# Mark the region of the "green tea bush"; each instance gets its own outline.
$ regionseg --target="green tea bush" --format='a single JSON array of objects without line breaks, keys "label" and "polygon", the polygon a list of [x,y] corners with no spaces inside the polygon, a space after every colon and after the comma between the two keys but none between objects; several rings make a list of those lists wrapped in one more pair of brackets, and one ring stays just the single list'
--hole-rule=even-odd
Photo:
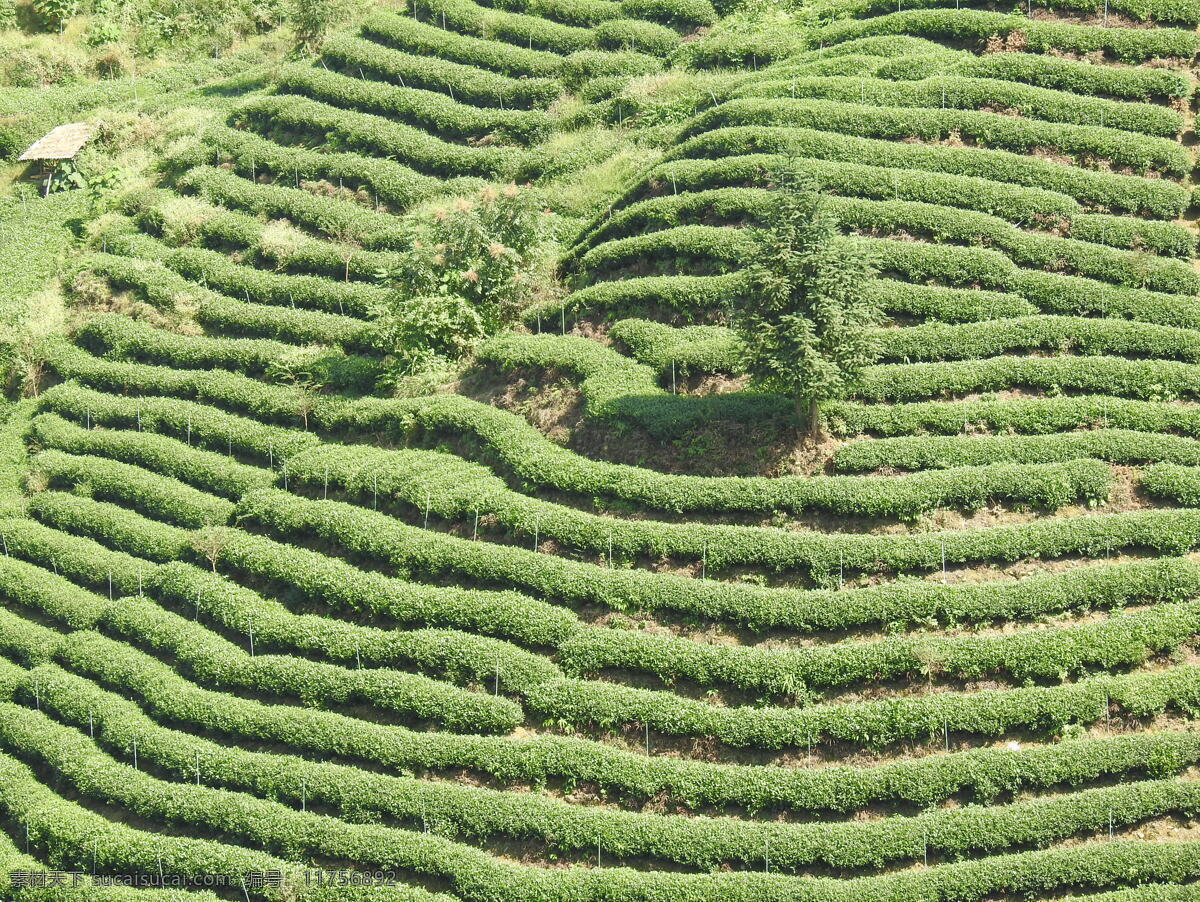
[{"label": "green tea bush", "polygon": [[286,93],[301,95],[337,106],[402,119],[443,138],[476,141],[487,137],[517,144],[532,144],[549,137],[551,121],[548,115],[539,110],[481,108],[458,102],[436,92],[383,84],[311,67],[289,66],[280,73],[278,87]]},{"label": "green tea bush", "polygon": [[986,637],[943,637],[921,633],[869,642],[846,642],[802,649],[767,650],[757,647],[717,645],[623,629],[595,629],[576,632],[559,650],[558,662],[570,676],[591,676],[604,672],[647,672],[669,686],[680,680],[706,688],[728,688],[780,697],[803,697],[808,690],[867,685],[893,679],[981,679],[998,677],[1019,684],[1033,679],[1056,682],[1097,669],[1111,670],[1142,664],[1151,656],[1174,651],[1190,641],[1200,627],[1200,605],[1191,602],[1111,615],[1108,619],[1094,623],[1066,625]]},{"label": "green tea bush", "polygon": [[1019,32],[1029,53],[1044,53],[1053,50],[1084,54],[1100,51],[1111,58],[1129,63],[1143,62],[1156,58],[1171,57],[1189,59],[1197,53],[1198,39],[1193,32],[1181,29],[1165,28],[1146,29],[1113,27],[1103,28],[1052,21],[1031,20],[1026,17],[979,10],[939,9],[902,11],[859,21],[836,22],[818,30],[809,40],[826,44],[833,44],[871,35],[901,34],[960,42],[974,41],[980,45],[992,35],[1006,36]]},{"label": "green tea bush", "polygon": [[1082,431],[1039,435],[911,436],[851,442],[839,448],[834,455],[834,467],[844,472],[864,472],[885,467],[918,470],[940,467],[982,466],[1000,463],[1063,461],[1089,458],[1105,460],[1120,464],[1167,462],[1190,465],[1200,463],[1200,443],[1193,438],[1108,428],[1096,428]]},{"label": "green tea bush", "polygon": [[[806,77],[781,73],[782,78],[763,77],[735,91],[738,97],[785,97],[858,103],[867,115],[870,107],[916,107],[930,111],[951,109],[972,111],[1000,108],[1014,111],[1020,118],[1086,126],[1099,126],[1163,138],[1175,138],[1183,122],[1178,111],[1157,104],[1110,100],[1054,89],[1026,85],[993,78],[947,75],[900,81],[883,78],[855,78],[843,76]],[[787,108],[781,103],[777,108],[782,112]],[[1158,142],[1148,141],[1149,147]]]},{"label": "green tea bush", "polygon": [[[918,138],[927,143],[943,142],[953,134],[968,137],[977,147],[953,156],[991,157],[993,171],[965,173],[996,177],[1017,163],[995,151],[1027,155],[1031,149],[1049,147],[1084,161],[1100,157],[1115,166],[1179,176],[1188,170],[1187,151],[1170,138],[1139,135],[1095,123],[1071,124],[1000,115],[975,110],[906,108],[902,106],[871,106],[839,99],[844,94],[857,94],[860,86],[855,79],[845,79],[844,91],[828,99],[745,97],[720,104],[695,117],[681,135],[690,139],[713,130],[754,125],[812,129],[868,139],[900,140]],[[1049,163],[1031,160],[1026,166]],[[1081,98],[1074,98],[1071,104],[1078,106]],[[1144,105],[1155,111],[1162,108]],[[985,147],[993,153],[981,153]]]},{"label": "green tea bush", "polygon": [[[402,49],[393,49],[375,42],[347,36],[338,36],[325,43],[322,56],[336,67],[356,73],[359,67],[379,80],[407,87],[452,94],[452,99],[480,107],[496,107],[502,109],[545,108],[562,93],[562,86],[551,77],[513,78],[468,64],[455,62],[426,53],[424,44],[406,44],[406,34],[410,25],[396,26],[397,38],[390,37],[395,22],[408,22],[396,17],[368,19],[364,26],[366,35],[385,44],[395,43]],[[472,50],[477,51],[479,46],[472,44]],[[491,45],[499,49],[504,45]]]},{"label": "green tea bush", "polygon": [[[979,148],[920,144],[813,129],[764,125],[753,127],[743,125],[708,130],[674,147],[669,157],[700,159],[714,159],[747,154],[792,154],[804,158],[862,163],[893,168],[893,183],[899,185],[906,176],[905,170],[921,170],[982,178],[1021,186],[1047,189],[1072,197],[1094,210],[1121,211],[1163,219],[1175,219],[1189,202],[1186,189],[1170,180],[1145,178],[1075,167],[1008,151]],[[871,120],[860,120],[857,105],[845,105],[845,116],[869,126]],[[853,132],[854,124],[837,126]]]},{"label": "green tea bush", "polygon": [[272,485],[275,477],[269,470],[240,463],[216,452],[194,448],[180,440],[157,434],[108,429],[93,429],[74,424],[53,413],[41,413],[34,420],[33,433],[40,444],[75,454],[95,454],[143,467],[221,496],[235,497],[255,487]]},{"label": "green tea bush", "polygon": [[172,478],[161,476],[139,467],[99,457],[68,454],[53,450],[45,450],[32,461],[33,472],[43,475],[50,487],[61,484],[86,490],[91,497],[127,506],[150,518],[162,520],[177,526],[193,528],[227,522],[233,508],[232,503],[193,488]]},{"label": "green tea bush", "polygon": [[316,137],[329,143],[333,149],[361,152],[370,157],[396,158],[421,172],[438,177],[474,175],[490,178],[506,178],[523,164],[522,156],[517,150],[486,147],[468,147],[443,141],[418,128],[375,115],[355,112],[295,95],[272,95],[253,100],[238,108],[234,114],[236,122],[268,133],[275,130]]}]

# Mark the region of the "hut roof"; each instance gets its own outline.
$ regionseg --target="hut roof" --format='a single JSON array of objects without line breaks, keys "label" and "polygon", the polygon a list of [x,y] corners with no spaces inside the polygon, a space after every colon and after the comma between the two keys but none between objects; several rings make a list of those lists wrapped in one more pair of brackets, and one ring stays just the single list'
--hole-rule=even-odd
[{"label": "hut roof", "polygon": [[86,123],[77,122],[58,126],[26,149],[19,158],[20,161],[53,160],[72,160],[91,135],[91,126]]}]

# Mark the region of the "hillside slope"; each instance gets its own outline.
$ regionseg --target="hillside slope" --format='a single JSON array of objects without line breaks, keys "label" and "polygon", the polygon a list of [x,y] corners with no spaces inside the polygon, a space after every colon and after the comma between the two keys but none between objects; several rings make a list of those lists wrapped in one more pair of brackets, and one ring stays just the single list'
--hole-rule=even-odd
[{"label": "hillside slope", "polygon": [[[380,11],[325,41],[316,61],[293,61],[163,162],[161,178],[89,226],[87,249],[62,276],[74,299],[66,331],[31,350],[32,395],[0,426],[0,456],[23,469],[23,487],[6,480],[0,535],[0,870],[49,868],[193,883],[186,897],[550,900],[1195,899],[1200,896],[1200,658],[1200,287],[1193,216],[1193,75],[1200,4],[1142,1],[1005,12],[938,3],[843,3],[798,11],[714,9],[707,0],[536,0],[508,6],[437,0]],[[854,396],[824,407],[833,437],[814,449],[797,436],[791,402],[748,384],[729,316],[744,296],[775,174],[785,159],[820,183],[846,235],[878,259],[883,352]],[[395,350],[394,320],[442,289],[477,298],[473,318],[418,321],[444,342],[423,358]],[[351,887],[315,879],[315,869],[385,873],[386,883]],[[96,898],[157,898],[169,889],[90,888]],[[481,244],[476,258],[455,258],[456,241]]]}]

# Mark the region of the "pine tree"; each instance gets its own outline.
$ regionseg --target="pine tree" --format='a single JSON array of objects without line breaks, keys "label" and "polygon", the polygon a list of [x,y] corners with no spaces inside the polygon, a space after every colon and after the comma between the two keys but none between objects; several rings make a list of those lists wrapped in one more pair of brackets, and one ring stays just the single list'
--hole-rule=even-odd
[{"label": "pine tree", "polygon": [[764,229],[760,258],[750,269],[750,289],[735,322],[748,351],[747,370],[763,387],[795,397],[797,414],[815,440],[821,435],[820,402],[844,396],[855,386],[862,369],[877,357],[876,330],[881,314],[869,295],[869,283],[876,271],[860,247],[839,236],[836,221],[816,187],[799,176],[793,166],[787,164],[778,175],[778,186]]}]

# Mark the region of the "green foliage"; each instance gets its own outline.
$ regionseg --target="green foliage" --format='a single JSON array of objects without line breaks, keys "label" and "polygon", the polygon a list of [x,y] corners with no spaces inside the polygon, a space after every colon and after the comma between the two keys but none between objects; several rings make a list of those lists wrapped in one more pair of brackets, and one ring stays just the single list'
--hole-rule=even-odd
[{"label": "green foliage", "polygon": [[[431,56],[443,60],[495,71],[513,78],[553,78],[558,72],[563,60],[557,54],[461,34],[441,28],[438,24],[428,23],[378,9],[365,18],[360,26],[363,35],[397,50]],[[360,59],[385,61],[390,57],[364,42],[343,39],[336,45],[335,56],[340,57],[349,52],[361,53]],[[517,93],[510,95],[512,103],[522,103],[521,85],[516,85]]]},{"label": "green foliage", "polygon": [[492,178],[505,177],[516,172],[523,162],[523,155],[517,150],[486,147],[467,147],[434,138],[418,128],[371,114],[356,112],[294,95],[270,95],[255,99],[239,107],[233,119],[236,125],[270,135],[277,131],[316,137],[329,142],[331,149],[360,152],[370,157],[394,157],[419,172],[438,177],[473,175]]},{"label": "green foliage", "polygon": [[471,139],[479,140],[487,136],[523,144],[534,143],[550,134],[550,117],[541,110],[482,108],[463,103],[433,91],[368,82],[362,79],[310,67],[295,66],[284,69],[279,80],[279,87],[286,92],[303,95],[328,103],[351,107],[364,112],[400,117],[444,138]]},{"label": "green foliage", "polygon": [[746,349],[746,370],[764,385],[797,399],[797,409],[807,403],[809,432],[819,432],[819,402],[843,395],[853,388],[861,370],[877,356],[876,341],[871,329],[880,316],[861,286],[873,275],[872,262],[858,251],[835,240],[836,224],[813,185],[803,183],[790,169],[780,172],[775,207],[766,218],[766,232],[759,254],[748,275],[752,289],[746,304],[736,311],[734,322]]},{"label": "green foliage", "polygon": [[392,290],[386,301],[375,309],[380,335],[379,346],[401,372],[421,371],[446,360],[458,360],[484,336],[494,333],[538,288],[537,277],[550,227],[535,190],[509,185],[498,191],[488,187],[473,198],[460,198],[409,220],[407,226],[411,238],[397,265],[382,274]]},{"label": "green foliage", "polygon": [[453,294],[442,294],[425,297],[407,297],[395,299],[380,318],[383,325],[379,343],[397,360],[398,365],[414,373],[430,371],[441,361],[454,361],[467,354],[495,323],[486,323],[479,310],[463,297]]},{"label": "green foliage", "polygon": [[987,395],[973,400],[942,400],[883,405],[875,405],[852,402],[832,402],[827,407],[840,435],[864,433],[892,436],[910,436],[921,431],[947,435],[984,429],[999,433],[1046,434],[1102,426],[1150,433],[1176,432],[1193,437],[1200,436],[1200,409],[1171,402],[1123,399],[1105,395],[1061,395],[1007,399]]},{"label": "green foliage", "polygon": [[227,521],[232,511],[232,504],[167,477],[130,465],[100,457],[68,454],[53,450],[45,450],[32,461],[33,472],[46,480],[50,487],[60,484],[88,487],[91,497],[126,505],[149,517],[163,520],[174,525],[193,528]]},{"label": "green foliage", "polygon": [[[912,113],[879,109],[875,115],[864,115],[862,108],[854,104],[831,106],[829,101],[812,101],[796,106],[795,128],[763,124],[731,126],[702,132],[672,150],[671,157],[715,160],[733,155],[770,154],[884,166],[892,170],[893,187],[909,178],[907,171],[941,172],[1022,186],[1046,189],[1069,196],[1092,208],[1169,219],[1179,216],[1189,203],[1188,191],[1176,182],[1069,166],[1023,153],[1037,144],[1021,142],[1018,153],[975,147],[958,147],[941,144],[904,142],[904,138],[913,136],[914,123],[933,123],[929,138],[948,137],[951,129],[942,125],[950,116],[961,117],[961,111]],[[1129,145],[1139,161],[1144,159],[1140,140]],[[832,129],[827,112],[842,123]],[[988,116],[988,125],[1009,117]],[[1024,129],[1023,120],[1015,120],[1017,130]],[[900,195],[903,189],[894,187],[893,198]],[[778,101],[767,100],[764,106],[778,105]],[[736,100],[728,108],[749,102]],[[1172,155],[1181,149],[1172,143]],[[836,129],[844,129],[851,134],[838,134]],[[1013,127],[1001,122],[1000,129]]]},{"label": "green foliage", "polygon": [[610,50],[630,50],[654,56],[666,56],[679,45],[679,36],[669,28],[649,22],[632,19],[611,19],[600,24],[594,30],[598,47]]},{"label": "green foliage", "polygon": [[827,45],[871,35],[903,34],[941,40],[973,42],[980,47],[992,35],[1005,37],[1019,31],[1029,52],[1043,53],[1053,50],[1082,54],[1098,52],[1122,62],[1135,63],[1166,57],[1189,59],[1195,55],[1200,40],[1193,31],[1169,28],[1097,28],[1093,26],[1053,21],[1030,20],[1024,16],[969,9],[916,9],[894,12],[858,21],[848,20],[830,24],[810,35],[810,40]]},{"label": "green foliage", "polygon": [[1200,463],[1200,443],[1193,438],[1102,427],[1074,432],[1037,435],[911,436],[852,442],[842,446],[834,454],[834,467],[844,472],[863,472],[888,467],[916,470],[941,467],[990,465],[1002,462],[1038,462],[1074,460],[1093,458],[1127,465],[1162,461],[1192,465]]},{"label": "green foliage", "polygon": [[[914,80],[897,81],[885,78],[854,78],[846,76],[772,77],[765,75],[733,92],[738,97],[799,97],[858,103],[866,107],[921,107],[928,115],[937,109],[982,110],[998,107],[1012,110],[1021,117],[1043,122],[1105,127],[1173,139],[1183,126],[1179,111],[1156,104],[1111,100],[1077,95],[1073,92],[1024,85],[998,79],[956,76],[938,76]],[[1111,142],[1119,136],[1108,136]]]},{"label": "green foliage", "polygon": [[1076,624],[999,636],[949,637],[918,633],[870,642],[847,642],[801,650],[766,650],[755,647],[716,645],[628,630],[598,629],[579,631],[561,646],[558,661],[569,676],[592,676],[606,672],[630,671],[650,674],[669,686],[682,679],[702,687],[729,688],[777,698],[804,698],[810,690],[870,685],[892,679],[918,680],[933,661],[942,678],[977,679],[997,676],[1017,684],[1031,680],[1056,682],[1097,669],[1112,670],[1140,664],[1155,654],[1176,650],[1200,631],[1200,605],[1190,602],[1120,613],[1098,623]]},{"label": "green foliage", "polygon": [[[979,900],[1110,890],[1088,902],[1195,902],[1196,844],[1085,841],[1105,831],[1194,815],[1200,800],[1185,776],[1200,759],[1195,731],[1134,727],[1200,711],[1200,672],[1186,657],[1200,632],[1198,510],[1200,456],[1199,380],[1200,279],[1193,268],[1191,153],[1176,140],[1192,87],[1183,64],[1198,39],[1154,22],[1191,23],[1193,0],[1111,0],[1142,27],[1105,28],[929,1],[843,0],[791,12],[762,1],[720,20],[708,0],[440,0],[370,14],[354,33],[327,34],[340,0],[302,0],[288,15],[321,57],[270,68],[268,92],[235,99],[252,81],[204,89],[202,102],[230,113],[171,151],[159,186],[117,197],[116,173],[86,162],[92,195],[74,191],[90,253],[69,268],[71,339],[13,345],[30,389],[54,382],[9,429],[8,518],[0,522],[0,752],[0,784],[8,833],[30,830],[30,859],[109,872],[284,870],[288,898],[443,902],[416,882],[468,900]],[[141,51],[196,42],[213,51],[280,19],[276,0],[160,10],[154,25],[97,0],[86,41],[122,35]],[[42,120],[68,121],[99,103],[173,104],[202,73],[0,99],[0,147],[19,151]],[[743,372],[747,342],[792,352],[770,372],[849,442],[790,457],[788,399],[707,375]],[[301,888],[296,859],[397,870],[397,887]],[[367,397],[381,382],[401,396],[463,375],[460,391],[497,396],[500,370],[523,380],[497,404],[446,391],[415,397]],[[722,472],[721,439],[754,476],[695,476],[610,461],[656,459]],[[807,315],[780,343],[762,327],[764,300],[772,317]],[[905,754],[854,767],[836,758],[898,747]],[[144,834],[89,813],[98,807],[153,826]],[[572,249],[551,281],[554,244],[578,228]],[[1112,503],[1119,513],[1031,510]],[[545,868],[507,853],[545,846]],[[44,221],[22,212],[14,246]],[[1,68],[44,79],[20,54]],[[0,862],[23,861],[0,832]],[[276,894],[230,885],[255,902]],[[580,216],[563,226],[544,207]]]},{"label": "green foliage", "polygon": [[970,393],[999,391],[1021,386],[1048,392],[1105,393],[1121,398],[1156,400],[1200,397],[1200,365],[1167,360],[1128,359],[1110,356],[1017,357],[1001,355],[980,360],[874,365],[864,372],[856,397],[872,401],[912,401]]},{"label": "green foliage", "polygon": [[33,7],[46,23],[56,27],[61,34],[66,20],[78,14],[82,5],[80,0],[34,0]]},{"label": "green foliage", "polygon": [[[1015,560],[1146,549],[1162,554],[1181,554],[1195,545],[1200,534],[1194,509],[1138,512],[1043,520],[1020,525],[899,535],[804,534],[763,528],[746,530],[694,524],[672,528],[659,524],[643,527],[601,518],[576,520],[574,544],[603,552],[610,534],[616,548],[635,553],[651,548],[658,555],[705,557],[709,567],[756,565],[780,570],[807,567],[815,580],[836,585],[839,573],[936,571],[941,565],[988,560]],[[308,501],[278,490],[258,490],[242,497],[237,514],[285,538],[316,534],[348,551],[431,576],[449,574],[511,585],[536,593],[550,593],[574,604],[597,604],[619,610],[676,610],[728,617],[741,622],[771,622],[780,603],[790,605],[794,597],[786,592],[721,581],[693,579],[590,564],[505,545],[477,543],[402,524],[380,514],[335,501]],[[554,526],[571,524],[562,514]]]},{"label": "green foliage", "polygon": [[[418,23],[390,16],[368,18],[363,25],[364,34],[382,43],[346,36],[334,36],[323,47],[323,56],[336,66],[355,72],[359,66],[377,77],[404,86],[453,95],[452,99],[481,107],[507,109],[544,108],[562,93],[561,84],[547,76],[524,77],[532,65],[519,55],[520,63],[510,62],[508,48],[502,48],[504,63],[500,70],[517,68],[518,78],[490,71],[497,62],[466,57],[467,52],[477,53],[479,49],[475,43],[447,55],[449,59],[425,54],[427,37],[423,33],[411,39],[407,31]],[[451,40],[456,45],[455,36],[441,35],[438,47],[444,50],[443,43]],[[478,68],[470,63],[491,62],[487,68]],[[467,61],[454,62],[456,57]]]},{"label": "green foliage", "polygon": [[301,44],[310,49],[318,47],[325,36],[349,17],[358,5],[356,0],[289,0],[288,18],[295,30],[297,39]]}]

